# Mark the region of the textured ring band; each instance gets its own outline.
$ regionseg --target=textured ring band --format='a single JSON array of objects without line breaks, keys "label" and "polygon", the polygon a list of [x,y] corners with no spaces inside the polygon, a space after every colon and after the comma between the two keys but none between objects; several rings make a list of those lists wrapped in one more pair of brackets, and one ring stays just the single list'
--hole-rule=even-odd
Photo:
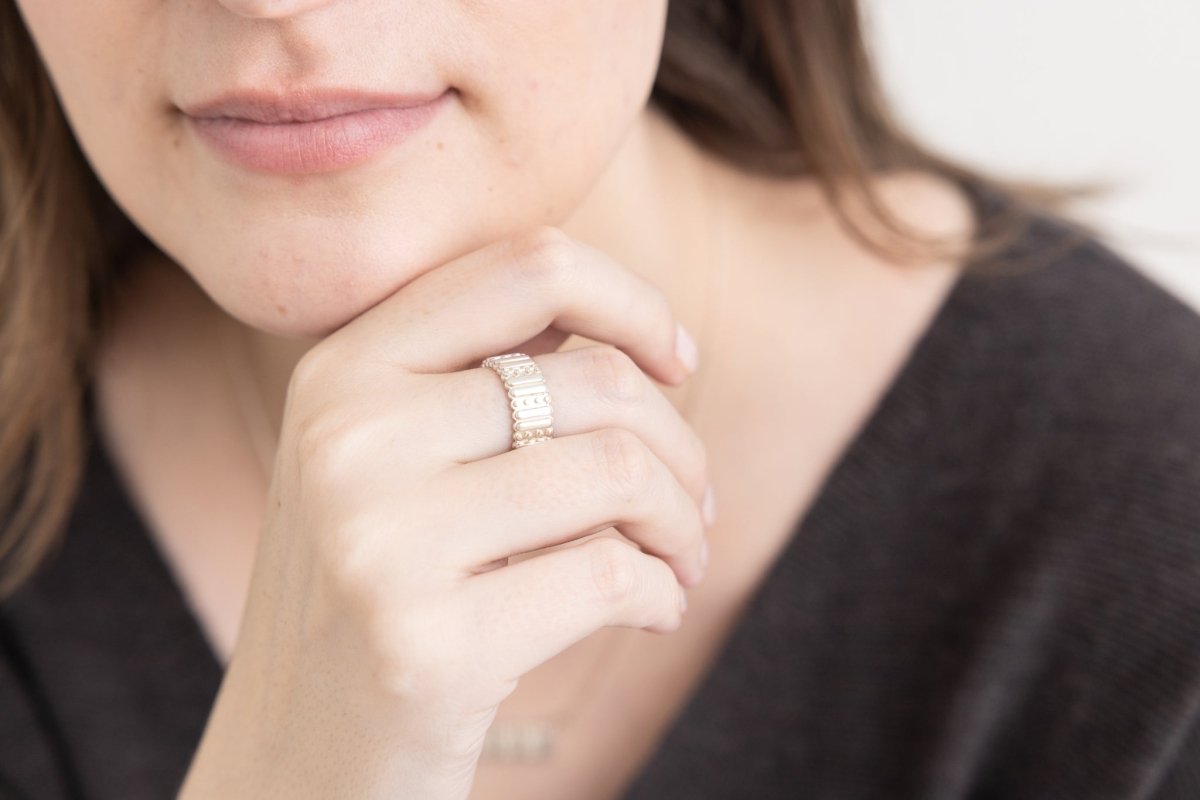
[{"label": "textured ring band", "polygon": [[488,357],[481,362],[481,366],[490,368],[502,379],[509,398],[513,421],[511,449],[549,440],[553,433],[553,420],[551,398],[540,369],[532,358],[522,353],[509,353]]}]

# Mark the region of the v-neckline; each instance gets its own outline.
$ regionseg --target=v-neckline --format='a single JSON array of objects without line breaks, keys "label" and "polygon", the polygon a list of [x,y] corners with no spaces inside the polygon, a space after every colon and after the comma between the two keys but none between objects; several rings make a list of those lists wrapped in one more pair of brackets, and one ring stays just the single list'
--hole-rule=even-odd
[{"label": "v-neckline", "polygon": [[[853,488],[869,481],[875,452],[892,449],[897,431],[906,428],[905,416],[922,402],[922,388],[930,382],[929,374],[949,367],[945,359],[955,353],[954,341],[966,325],[979,275],[961,268],[870,413],[836,459],[805,513],[793,523],[788,539],[751,596],[732,634],[726,638],[682,708],[668,725],[659,749],[650,759],[633,783],[653,773],[658,763],[668,756],[677,732],[703,715],[702,704],[711,698],[715,676],[721,675],[741,648],[769,646],[769,642],[756,642],[746,636],[746,621],[768,612],[768,605],[785,587],[780,586],[783,572],[798,558],[806,524],[830,504],[853,495]],[[132,501],[96,426],[94,401],[90,384],[85,391],[85,406],[89,427],[88,459],[83,485],[107,485],[120,506],[118,518],[126,520],[155,582],[169,586],[170,599],[162,598],[182,638],[180,649],[194,659],[187,667],[196,671],[197,685],[217,688],[226,669],[205,634],[174,573]],[[153,685],[155,693],[170,697],[171,683],[179,677],[161,670],[150,670],[131,679]],[[971,194],[978,210],[980,196]],[[194,721],[203,729],[204,719]],[[138,600],[129,594],[130,603]]]}]

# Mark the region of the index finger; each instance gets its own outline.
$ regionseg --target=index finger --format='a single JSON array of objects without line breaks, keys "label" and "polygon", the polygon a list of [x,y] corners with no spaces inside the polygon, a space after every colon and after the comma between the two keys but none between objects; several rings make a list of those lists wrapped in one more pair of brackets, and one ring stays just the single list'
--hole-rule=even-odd
[{"label": "index finger", "polygon": [[677,353],[678,326],[664,293],[655,285],[596,250],[553,228],[542,228],[529,235],[491,244],[422,274],[333,334],[351,353],[383,359],[412,372],[448,372],[478,365],[483,358],[508,351],[551,328],[614,345],[628,354],[644,371],[663,382],[680,384],[690,372]]}]

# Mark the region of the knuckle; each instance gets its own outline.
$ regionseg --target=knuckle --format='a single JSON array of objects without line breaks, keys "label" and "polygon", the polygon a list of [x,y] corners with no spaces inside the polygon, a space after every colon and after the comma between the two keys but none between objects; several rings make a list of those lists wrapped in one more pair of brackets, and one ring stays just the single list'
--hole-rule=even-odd
[{"label": "knuckle", "polygon": [[367,526],[357,519],[344,520],[332,530],[323,531],[323,535],[316,537],[313,546],[319,574],[338,596],[350,600],[355,608],[369,609],[374,606],[377,589],[382,581],[377,577],[380,564],[379,553],[375,552],[376,540]]},{"label": "knuckle", "polygon": [[691,438],[693,452],[689,460],[693,471],[694,480],[697,485],[702,485],[708,481],[709,469],[709,458],[706,446],[701,438],[693,432]]},{"label": "knuckle", "polygon": [[387,699],[429,704],[439,697],[448,698],[459,695],[465,687],[479,683],[486,672],[478,670],[478,659],[470,656],[471,641],[460,616],[450,612],[445,593],[434,594],[417,588],[411,574],[398,566],[377,535],[373,536],[360,524],[345,526],[322,547],[319,559],[322,591],[335,598],[340,612],[325,619],[324,624],[340,628],[344,637],[347,625],[353,628],[373,684]]},{"label": "knuckle", "polygon": [[638,588],[638,570],[634,560],[636,556],[632,548],[610,537],[598,537],[585,544],[593,586],[600,600],[608,604],[619,604],[628,600]]},{"label": "knuckle", "polygon": [[670,300],[665,290],[657,284],[643,279],[642,284],[645,294],[638,299],[639,313],[645,315],[649,311],[649,318],[655,321],[650,335],[659,339],[669,352],[673,351],[674,345],[677,318],[671,306]]},{"label": "knuckle", "polygon": [[654,584],[657,596],[667,599],[669,605],[673,608],[678,608],[678,593],[682,587],[674,570],[666,561],[656,557],[650,565],[655,571]]},{"label": "knuckle", "polygon": [[377,680],[389,695],[416,700],[452,691],[456,683],[456,671],[463,662],[462,638],[455,627],[447,624],[442,615],[428,603],[413,603],[398,613],[376,612],[371,619],[372,645],[376,660]]},{"label": "knuckle", "polygon": [[606,428],[596,432],[594,439],[595,455],[601,475],[605,477],[615,496],[621,501],[628,502],[641,495],[653,476],[652,454],[635,434],[623,428]]},{"label": "knuckle", "polygon": [[306,415],[297,422],[294,437],[295,453],[302,473],[311,479],[322,483],[337,480],[338,476],[348,474],[352,464],[360,457],[362,449],[369,436],[363,432],[362,425],[343,410],[335,408],[326,408]]},{"label": "knuckle", "polygon": [[304,353],[299,359],[293,368],[288,380],[287,393],[289,398],[294,394],[305,394],[313,387],[318,387],[323,384],[325,371],[323,353],[320,346],[314,346]]},{"label": "knuckle", "polygon": [[577,248],[573,240],[559,229],[549,226],[542,226],[526,236],[518,246],[515,266],[522,279],[543,286],[554,287],[569,279],[574,272],[578,257]]},{"label": "knuckle", "polygon": [[586,347],[590,361],[585,367],[594,392],[613,404],[620,405],[636,404],[643,401],[647,385],[645,376],[633,360],[621,350],[610,346]]}]

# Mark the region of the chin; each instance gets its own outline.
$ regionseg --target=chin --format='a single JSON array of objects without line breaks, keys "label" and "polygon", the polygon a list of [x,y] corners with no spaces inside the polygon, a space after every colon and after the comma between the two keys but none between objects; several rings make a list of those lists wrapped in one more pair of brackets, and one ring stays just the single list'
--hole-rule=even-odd
[{"label": "chin", "polygon": [[324,338],[374,306],[389,293],[383,292],[359,298],[347,297],[339,298],[335,301],[320,298],[283,296],[250,298],[246,303],[231,307],[223,306],[225,311],[244,324],[273,335],[294,339],[313,338]]},{"label": "chin", "polygon": [[329,252],[328,248],[270,247],[260,245],[253,258],[214,259],[212,251],[204,255],[205,264],[190,263],[187,270],[213,302],[242,323],[271,334],[291,338],[314,337],[323,338],[386,299],[427,269],[411,256],[370,257],[362,253]]},{"label": "chin", "polygon": [[[411,214],[412,203],[404,202],[398,210],[365,212],[354,222],[342,219],[331,225],[328,220],[286,221],[259,218],[238,228],[232,219],[215,227],[235,233],[223,237],[199,235],[193,230],[177,240],[184,246],[173,255],[214,303],[244,324],[272,334],[292,338],[326,336],[381,303],[423,274],[484,246],[548,221],[532,202],[486,203],[446,206],[429,203],[418,217]],[[463,218],[476,220],[471,226],[460,224]]]}]

